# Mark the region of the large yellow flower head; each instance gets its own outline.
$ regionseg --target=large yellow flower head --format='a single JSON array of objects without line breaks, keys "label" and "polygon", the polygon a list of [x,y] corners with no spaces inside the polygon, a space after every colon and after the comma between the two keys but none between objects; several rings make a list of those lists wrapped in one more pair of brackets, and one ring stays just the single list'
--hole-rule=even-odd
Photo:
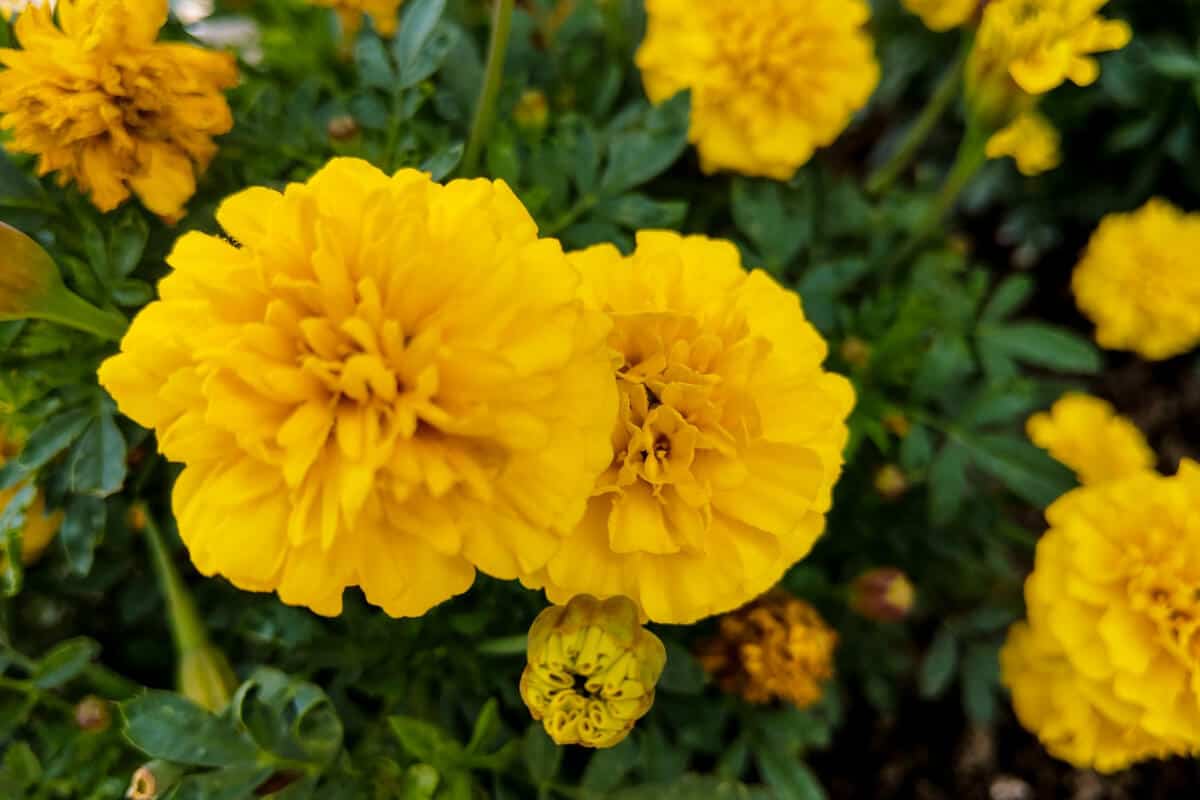
[{"label": "large yellow flower head", "polygon": [[880,78],[872,41],[864,28],[871,14],[867,0],[704,0],[647,0],[648,30],[636,58],[649,99],[660,103],[684,89],[691,89],[691,141],[697,145],[703,169],[708,173],[724,169],[786,181],[810,159],[815,149],[832,143],[848,125],[853,115],[865,106]]},{"label": "large yellow flower head", "polygon": [[[23,564],[32,564],[40,558],[60,529],[63,518],[62,512],[47,513],[45,506],[45,496],[39,488],[25,511],[25,521],[21,533],[21,545],[20,556]],[[20,453],[21,446],[19,441],[0,426],[0,466]],[[25,491],[28,485],[24,483],[19,483],[11,487],[0,490],[0,514],[2,514],[12,501],[21,493]],[[0,571],[5,570],[7,557],[4,551],[0,549]]]},{"label": "large yellow flower head", "polygon": [[666,663],[666,652],[661,640],[640,625],[638,609],[627,597],[613,597],[602,602],[588,595],[578,595],[564,606],[553,606],[542,611],[529,630],[527,664],[520,680],[520,693],[535,720],[541,721],[548,735],[559,745],[577,744],[597,748],[610,748],[626,738],[637,722],[653,706],[656,685]]},{"label": "large yellow flower head", "polygon": [[969,62],[968,74],[974,93],[1000,90],[993,84],[1010,82],[1027,94],[1038,95],[1048,92],[1069,80],[1081,86],[1091,85],[1098,78],[1100,70],[1094,54],[1123,48],[1132,38],[1128,23],[1101,18],[1097,13],[1109,0],[991,0],[986,5]]},{"label": "large yellow flower head", "polygon": [[75,183],[101,211],[111,211],[135,193],[149,210],[169,220],[179,217],[196,187],[196,175],[205,169],[217,150],[212,137],[230,131],[233,119],[221,90],[236,84],[237,70],[233,56],[184,44],[155,42],[157,34],[167,18],[167,0],[60,0],[57,28],[49,5],[34,6],[19,15],[15,31],[23,49],[0,49],[0,104],[0,127],[13,132],[6,149],[39,156],[39,174],[57,172],[60,184]]},{"label": "large yellow flower head", "polygon": [[136,317],[117,355],[102,365],[99,378],[128,416],[156,431],[163,454],[186,465],[175,486],[174,505],[181,535],[201,573],[223,575],[245,590],[277,590],[281,600],[327,614],[340,613],[343,589],[354,584],[392,616],[416,615],[471,586],[476,567],[508,580],[544,565],[565,533],[576,527],[594,480],[611,458],[610,432],[617,399],[604,342],[610,326],[602,314],[581,307],[577,277],[555,240],[540,239],[528,213],[504,183],[477,179],[438,185],[423,173],[404,169],[391,178],[360,159],[335,159],[305,184],[291,184],[283,193],[254,187],[224,201],[216,217],[232,241],[195,232],[182,236],[168,260],[174,271],[158,286],[161,297]]},{"label": "large yellow flower head", "polygon": [[1164,477],[1150,472],[1084,487],[1064,495],[1046,511],[1050,528],[1039,543],[1034,571],[1025,587],[1030,624],[1013,628],[1002,662],[1021,722],[1037,734],[1052,752],[1076,765],[1112,771],[1147,757],[1200,752],[1200,525],[1200,466],[1186,461],[1176,477]]},{"label": "large yellow flower head", "polygon": [[396,32],[398,24],[398,11],[405,0],[308,0],[312,5],[330,8],[336,12],[345,37],[353,37],[361,28],[363,16],[369,15],[374,26],[380,35],[390,37]]},{"label": "large yellow flower head", "polygon": [[992,159],[1012,157],[1021,173],[1027,176],[1035,176],[1054,169],[1061,163],[1060,134],[1047,119],[1035,111],[1027,111],[1017,116],[1009,125],[992,135],[986,143],[986,155]]},{"label": "large yellow flower head", "polygon": [[935,31],[945,31],[965,24],[974,17],[980,5],[980,0],[902,0],[904,7],[921,18],[927,27]]},{"label": "large yellow flower head", "polygon": [[620,400],[619,418],[611,433],[615,457],[597,483],[585,517],[544,570],[525,578],[530,585],[545,587],[552,602],[563,602],[578,593],[631,597],[651,620],[681,624],[737,607],[771,587],[788,567],[806,554],[822,531],[847,436],[846,420],[855,398],[848,380],[822,370],[827,345],[805,317],[798,298],[761,271],[745,272],[736,248],[729,242],[665,232],[642,232],[630,257],[605,244],[571,256],[583,273],[588,303],[607,312],[615,324],[610,339]]},{"label": "large yellow flower head", "polygon": [[1091,239],[1072,277],[1072,288],[1079,309],[1096,324],[1096,341],[1105,348],[1135,351],[1146,359],[1159,360],[1185,353],[1200,343],[1200,271],[1195,268],[1193,253],[1200,251],[1200,214],[1185,213],[1161,199],[1153,199],[1140,209],[1128,214],[1113,214],[1105,217]]},{"label": "large yellow flower head", "polygon": [[717,680],[723,690],[753,703],[767,703],[780,699],[805,709],[820,700],[824,685],[833,675],[837,636],[811,605],[777,590],[720,619],[719,636],[704,645],[699,654],[700,662]]},{"label": "large yellow flower head", "polygon": [[1128,419],[1118,414],[1109,403],[1099,398],[1079,393],[1068,393],[1058,400],[1049,411],[1036,414],[1029,418],[1026,427],[1028,436],[1039,447],[1048,451],[1053,458],[1075,471],[1081,483],[1088,484],[1121,478],[1154,468],[1156,457],[1140,430]]}]

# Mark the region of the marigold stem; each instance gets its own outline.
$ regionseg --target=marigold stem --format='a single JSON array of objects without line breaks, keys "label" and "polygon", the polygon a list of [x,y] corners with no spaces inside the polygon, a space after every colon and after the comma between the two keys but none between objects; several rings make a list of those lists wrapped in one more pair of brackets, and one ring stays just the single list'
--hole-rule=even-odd
[{"label": "marigold stem", "polygon": [[473,177],[477,175],[485,140],[489,137],[493,124],[502,81],[515,4],[515,0],[495,0],[493,11],[491,35],[483,83],[460,173],[465,177]]},{"label": "marigold stem", "polygon": [[169,624],[179,656],[209,645],[208,635],[194,602],[170,556],[163,539],[162,532],[154,518],[147,513],[144,534],[149,544],[156,573],[167,604]]}]

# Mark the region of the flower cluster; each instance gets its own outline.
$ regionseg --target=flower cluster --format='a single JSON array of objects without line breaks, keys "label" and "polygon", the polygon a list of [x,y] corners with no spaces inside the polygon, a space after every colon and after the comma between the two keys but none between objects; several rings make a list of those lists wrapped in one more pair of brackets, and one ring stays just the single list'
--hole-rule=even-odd
[{"label": "flower cluster", "polygon": [[692,91],[691,141],[697,145],[704,171],[726,170],[787,180],[810,159],[816,149],[830,144],[848,125],[853,115],[866,105],[880,78],[867,25],[871,8],[865,0],[764,0],[752,4],[739,0],[647,0],[648,31],[636,58],[649,99],[658,103],[685,89]]},{"label": "flower cluster", "polygon": [[381,36],[389,37],[395,34],[398,26],[398,11],[405,0],[308,0],[312,5],[331,8],[337,15],[344,37],[351,41],[361,28],[364,16],[369,16],[373,25]]},{"label": "flower cluster", "polygon": [[205,169],[217,150],[212,137],[230,131],[233,119],[221,91],[237,83],[237,68],[232,56],[178,43],[156,43],[156,38],[167,17],[167,0],[60,0],[57,27],[49,4],[32,6],[18,16],[15,33],[23,49],[0,49],[0,104],[0,127],[13,132],[5,146],[9,151],[37,155],[39,174],[58,173],[59,183],[74,182],[102,212],[114,209],[134,193],[150,211],[168,219],[177,219],[196,188],[196,176]]},{"label": "flower cluster", "polygon": [[1037,734],[1050,752],[1078,766],[1113,772],[1145,758],[1200,753],[1200,529],[1194,524],[1200,513],[1200,465],[1186,461],[1174,478],[1143,471],[1126,478],[1089,485],[1064,495],[1046,511],[1050,528],[1039,543],[1034,571],[1025,586],[1029,620],[1014,627],[1001,655],[1003,674],[1020,721]]},{"label": "flower cluster", "polygon": [[1128,419],[1117,414],[1110,404],[1098,398],[1078,393],[1069,393],[1058,400],[1049,411],[1033,415],[1027,422],[1027,433],[1034,444],[1048,451],[1052,457],[1075,471],[1081,483],[1090,484],[1121,478],[1154,468],[1156,457],[1139,429]]},{"label": "flower cluster", "polygon": [[1191,256],[1200,248],[1200,214],[1185,213],[1162,199],[1153,199],[1134,213],[1107,215],[1093,235],[1072,277],[1072,287],[1079,309],[1096,324],[1096,340],[1105,348],[1135,351],[1146,359],[1159,360],[1186,353],[1200,343],[1200,272],[1195,269]]},{"label": "flower cluster", "polygon": [[838,638],[812,606],[781,591],[775,591],[720,619],[718,637],[704,644],[698,654],[700,662],[726,692],[739,695],[751,703],[768,703],[778,699],[805,709],[820,700],[824,683],[833,676],[833,658]]},{"label": "flower cluster", "polygon": [[602,602],[589,595],[578,595],[564,606],[553,606],[544,610],[533,623],[528,635],[528,662],[520,681],[520,694],[535,720],[541,721],[548,735],[559,745],[576,744],[599,748],[611,747],[623,740],[654,703],[655,687],[666,663],[666,651],[660,639],[640,626],[637,607],[626,597],[614,597]]}]

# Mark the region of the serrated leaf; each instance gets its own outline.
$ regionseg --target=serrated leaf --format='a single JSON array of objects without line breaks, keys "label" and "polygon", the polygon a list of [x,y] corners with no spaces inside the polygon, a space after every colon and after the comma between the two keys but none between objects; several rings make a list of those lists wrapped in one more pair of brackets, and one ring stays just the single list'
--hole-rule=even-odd
[{"label": "serrated leaf", "polygon": [[363,85],[388,91],[392,91],[397,82],[397,77],[390,60],[386,48],[378,36],[365,31],[359,37],[355,46],[355,63]]},{"label": "serrated leaf", "polygon": [[601,195],[614,198],[652,179],[670,167],[686,149],[690,112],[690,95],[685,91],[658,106],[652,107],[642,115],[641,125],[614,133],[610,140],[607,151],[607,163],[600,185]]},{"label": "serrated leaf", "polygon": [[731,208],[736,226],[754,245],[767,261],[766,266],[771,272],[779,274],[810,241],[813,222],[813,212],[810,192],[791,189],[777,182],[737,177],[732,184]]},{"label": "serrated leaf", "polygon": [[[405,88],[414,85],[433,71],[420,74],[426,70],[430,54],[425,50],[445,10],[445,0],[411,0],[405,5],[398,33],[393,41],[392,51],[397,67],[399,86]],[[450,40],[442,53],[443,58],[450,48]]]},{"label": "serrated leaf", "polygon": [[974,462],[980,468],[1002,482],[1015,494],[1038,508],[1043,508],[1076,485],[1073,475],[1067,468],[1050,458],[1046,453],[1025,440],[1004,434],[970,434],[962,437],[962,442],[971,449]]},{"label": "serrated leaf", "polygon": [[1092,343],[1075,334],[1060,328],[1035,322],[1026,322],[1003,325],[981,325],[978,334],[980,342],[1019,361],[1063,372],[1092,374],[1099,371],[1103,365],[1103,360],[1099,351]]},{"label": "serrated leaf", "polygon": [[91,570],[94,559],[94,552],[105,528],[107,511],[104,501],[96,497],[80,495],[72,498],[68,504],[59,535],[73,572],[78,575],[87,575]]},{"label": "serrated leaf", "polygon": [[430,174],[431,178],[435,181],[442,181],[456,169],[462,158],[464,151],[464,144],[460,141],[455,141],[441,148],[420,165],[419,169]]},{"label": "serrated leaf", "polygon": [[19,456],[9,461],[0,472],[0,489],[7,488],[26,478],[62,452],[78,438],[92,421],[92,412],[87,409],[73,408],[53,416],[31,434]]},{"label": "serrated leaf", "polygon": [[68,465],[69,485],[73,492],[100,497],[106,497],[120,490],[124,482],[126,474],[126,442],[118,427],[112,414],[105,409],[91,422],[74,445]]},{"label": "serrated leaf", "polygon": [[151,757],[196,766],[220,767],[253,763],[259,752],[252,742],[235,729],[231,723],[208,712],[179,695],[166,691],[150,690],[144,694],[122,703],[120,707],[125,721],[125,734],[130,743]]}]

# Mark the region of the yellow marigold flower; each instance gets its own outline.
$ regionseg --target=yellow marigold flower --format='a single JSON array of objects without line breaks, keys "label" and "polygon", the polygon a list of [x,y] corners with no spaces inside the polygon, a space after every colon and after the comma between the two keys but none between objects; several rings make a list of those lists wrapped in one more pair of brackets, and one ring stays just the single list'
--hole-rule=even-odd
[{"label": "yellow marigold flower", "polygon": [[1148,360],[1160,360],[1187,352],[1200,343],[1200,270],[1195,269],[1192,255],[1200,250],[1200,214],[1183,212],[1162,199],[1153,199],[1135,213],[1107,215],[1092,237],[1071,281],[1078,308],[1096,324],[1096,341],[1105,348],[1135,351]]},{"label": "yellow marigold flower", "polygon": [[832,143],[848,125],[853,115],[866,105],[880,78],[872,41],[864,27],[870,19],[870,5],[864,0],[765,0],[749,3],[739,0],[647,0],[648,30],[636,59],[647,93],[655,104],[685,89],[691,89],[691,141],[697,145],[703,170],[709,173],[724,169],[786,181],[810,159],[815,149]]},{"label": "yellow marigold flower", "polygon": [[312,5],[330,8],[337,14],[344,36],[351,38],[355,36],[361,28],[363,16],[369,15],[376,30],[381,36],[390,37],[395,34],[398,26],[398,11],[405,0],[308,0]]},{"label": "yellow marigold flower", "polygon": [[1186,461],[1174,478],[1145,471],[1124,479],[1089,485],[1066,494],[1046,511],[1050,529],[1039,542],[1034,570],[1025,587],[1030,626],[1014,628],[1003,660],[1004,676],[1020,718],[1052,752],[1078,766],[1113,771],[1147,757],[1200,753],[1200,552],[1200,465]]},{"label": "yellow marigold flower", "polygon": [[528,660],[520,681],[520,694],[535,720],[541,721],[548,735],[559,745],[577,744],[597,748],[610,748],[625,739],[638,721],[653,705],[656,685],[666,663],[666,652],[661,640],[640,625],[638,609],[627,597],[613,597],[601,602],[590,595],[578,595],[564,606],[553,606],[542,611],[530,629],[528,639]]},{"label": "yellow marigold flower", "polygon": [[277,591],[282,600],[329,615],[340,613],[344,587],[360,585],[369,600],[394,616],[414,616],[471,586],[476,567],[506,580],[541,567],[578,522],[595,479],[611,458],[610,432],[617,399],[604,342],[610,326],[602,314],[584,309],[578,298],[579,278],[554,240],[538,239],[535,222],[504,182],[478,180],[436,184],[424,173],[404,169],[391,178],[362,160],[334,159],[305,184],[290,184],[283,193],[254,187],[224,201],[216,217],[232,241],[192,231],[181,238],[167,261],[175,270],[159,285],[161,299],[144,308],[99,376],[124,413],[156,432],[164,455],[187,466],[175,485],[174,506],[182,538],[201,573],[222,574],[244,590]]},{"label": "yellow marigold flower", "polygon": [[1061,163],[1060,134],[1046,118],[1035,112],[1026,112],[1021,114],[1007,126],[991,136],[986,145],[986,157],[993,159],[1012,157],[1021,173],[1027,176],[1035,176],[1054,169]]},{"label": "yellow marigold flower", "polygon": [[704,668],[716,678],[723,691],[741,696],[751,703],[766,703],[779,699],[805,709],[820,700],[824,684],[833,674],[837,636],[812,606],[781,591],[775,591],[720,619],[719,636],[701,647],[699,659]]},{"label": "yellow marigold flower", "polygon": [[980,0],[903,0],[904,8],[919,16],[926,26],[935,31],[945,31],[965,24],[973,18],[980,5]]},{"label": "yellow marigold flower", "polygon": [[1154,468],[1156,457],[1139,429],[1128,419],[1118,414],[1108,402],[1085,394],[1069,393],[1058,400],[1049,411],[1030,416],[1026,426],[1028,436],[1037,446],[1049,452],[1052,457],[1075,471],[1081,483],[1087,484],[1116,479]]},{"label": "yellow marigold flower", "polygon": [[969,78],[974,85],[1011,81],[1024,92],[1033,95],[1046,93],[1069,80],[1081,86],[1090,85],[1099,77],[1100,67],[1093,54],[1124,48],[1133,36],[1127,22],[1104,19],[1097,14],[1109,0],[990,0],[985,8],[968,66]]},{"label": "yellow marigold flower", "polygon": [[0,127],[13,132],[5,146],[9,151],[39,155],[38,174],[57,172],[60,184],[75,182],[101,211],[113,210],[134,192],[150,211],[169,219],[178,218],[195,190],[196,175],[204,171],[217,149],[211,137],[230,131],[233,119],[221,90],[236,84],[237,70],[233,56],[179,43],[155,43],[157,33],[167,19],[167,0],[62,0],[58,5],[58,28],[49,5],[32,6],[18,17],[15,28],[23,50],[0,49],[0,62],[7,68],[0,73]]},{"label": "yellow marigold flower", "polygon": [[745,272],[736,248],[728,242],[667,232],[641,232],[633,255],[624,258],[612,245],[597,246],[571,256],[584,275],[587,302],[609,314],[615,324],[610,339],[620,397],[619,418],[611,433],[615,458],[597,482],[585,518],[543,570],[525,577],[527,585],[545,587],[552,602],[563,602],[578,593],[629,596],[655,622],[686,623],[739,606],[774,585],[786,569],[806,554],[822,531],[847,436],[846,420],[855,398],[849,381],[821,369],[827,345],[804,315],[798,298],[761,271]]},{"label": "yellow marigold flower", "polygon": [[[21,533],[21,562],[27,565],[35,563],[45,551],[59,530],[63,519],[62,512],[46,513],[44,493],[38,489],[33,500],[25,512],[25,523]],[[20,453],[20,443],[0,428],[0,466]],[[26,488],[27,484],[20,483],[6,489],[0,489],[0,514],[4,511],[16,496]],[[5,554],[0,550],[0,570],[6,568],[7,563]]]}]

